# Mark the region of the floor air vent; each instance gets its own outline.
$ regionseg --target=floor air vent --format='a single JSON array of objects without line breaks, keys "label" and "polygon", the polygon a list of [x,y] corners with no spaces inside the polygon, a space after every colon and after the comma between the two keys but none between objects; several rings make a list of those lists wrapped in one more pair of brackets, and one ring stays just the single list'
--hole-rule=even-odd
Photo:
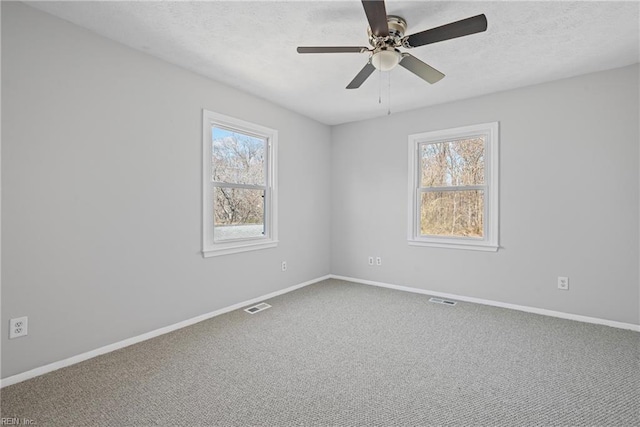
[{"label": "floor air vent", "polygon": [[429,300],[429,302],[437,303],[447,305],[453,306],[456,305],[456,302],[454,301],[442,299],[441,298],[431,297]]},{"label": "floor air vent", "polygon": [[265,303],[259,303],[259,304],[246,308],[243,310],[251,314],[254,314],[260,311],[262,311],[271,307],[269,304]]}]

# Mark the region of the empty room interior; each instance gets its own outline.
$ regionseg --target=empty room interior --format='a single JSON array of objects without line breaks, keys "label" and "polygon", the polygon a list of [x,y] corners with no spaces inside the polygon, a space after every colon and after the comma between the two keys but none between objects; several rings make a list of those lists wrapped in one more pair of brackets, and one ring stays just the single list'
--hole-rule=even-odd
[{"label": "empty room interior", "polygon": [[49,426],[639,426],[640,414],[640,2],[534,1],[323,1],[1,2],[1,424]]}]

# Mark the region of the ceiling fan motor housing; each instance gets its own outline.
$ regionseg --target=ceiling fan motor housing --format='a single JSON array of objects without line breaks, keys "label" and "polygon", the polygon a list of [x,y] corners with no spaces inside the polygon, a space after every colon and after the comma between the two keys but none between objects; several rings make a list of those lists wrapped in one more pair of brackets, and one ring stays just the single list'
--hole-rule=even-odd
[{"label": "ceiling fan motor housing", "polygon": [[370,44],[374,48],[386,46],[400,47],[402,44],[402,39],[406,31],[407,25],[406,21],[401,17],[393,15],[389,15],[387,18],[389,36],[385,37],[376,37],[369,26],[367,30]]},{"label": "ceiling fan motor housing", "polygon": [[407,27],[406,21],[401,17],[393,15],[390,15],[387,17],[390,37],[396,37],[400,39],[403,37]]}]

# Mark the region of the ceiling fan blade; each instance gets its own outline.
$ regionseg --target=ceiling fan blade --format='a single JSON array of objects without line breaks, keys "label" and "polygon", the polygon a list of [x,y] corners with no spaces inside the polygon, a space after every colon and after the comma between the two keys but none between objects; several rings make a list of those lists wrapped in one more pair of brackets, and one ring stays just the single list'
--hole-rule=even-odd
[{"label": "ceiling fan blade", "polygon": [[344,46],[340,47],[322,46],[324,47],[298,47],[297,52],[301,54],[314,53],[360,53],[367,52],[369,49],[365,47],[348,47]]},{"label": "ceiling fan blade", "polygon": [[385,4],[383,0],[361,0],[372,32],[376,37],[385,37],[389,36],[389,31]]},{"label": "ceiling fan blade", "polygon": [[399,64],[400,65],[426,81],[431,84],[435,83],[442,79],[445,75],[444,74],[413,56],[407,53],[403,53],[402,56],[403,56]]},{"label": "ceiling fan blade", "polygon": [[349,84],[346,88],[349,89],[356,89],[360,87],[364,82],[373,72],[375,68],[369,61],[364,67]]},{"label": "ceiling fan blade", "polygon": [[411,35],[407,37],[404,46],[410,48],[438,42],[468,35],[480,32],[486,31],[487,27],[486,15],[482,14],[454,22]]}]

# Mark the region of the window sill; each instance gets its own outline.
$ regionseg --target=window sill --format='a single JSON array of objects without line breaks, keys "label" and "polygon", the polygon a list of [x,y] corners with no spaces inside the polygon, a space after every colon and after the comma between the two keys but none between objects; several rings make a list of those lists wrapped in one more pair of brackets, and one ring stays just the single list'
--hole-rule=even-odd
[{"label": "window sill", "polygon": [[451,249],[466,250],[478,251],[493,252],[497,252],[500,246],[496,245],[483,242],[463,242],[465,243],[457,242],[441,242],[425,241],[409,240],[408,243],[411,246],[415,246],[430,247]]},{"label": "window sill", "polygon": [[204,250],[202,252],[204,258],[227,255],[231,254],[277,247],[279,241],[272,241],[264,242],[242,243],[222,244],[218,247],[215,247]]}]

